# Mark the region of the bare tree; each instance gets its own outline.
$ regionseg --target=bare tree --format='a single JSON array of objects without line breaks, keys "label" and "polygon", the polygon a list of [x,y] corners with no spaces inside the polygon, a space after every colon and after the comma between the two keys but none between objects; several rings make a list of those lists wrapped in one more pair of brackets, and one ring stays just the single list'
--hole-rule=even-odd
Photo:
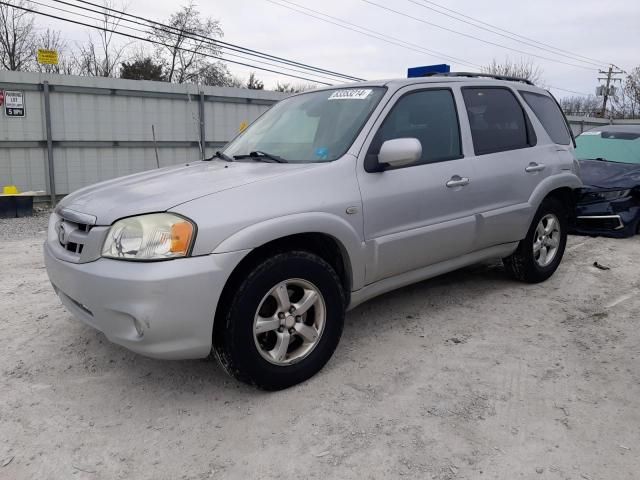
[{"label": "bare tree", "polygon": [[230,86],[237,86],[235,84],[236,80],[240,82],[240,87],[242,82],[231,75],[226,65],[220,62],[206,62],[200,69],[197,75],[192,77],[191,81],[208,86],[219,86],[223,87]]},{"label": "bare tree", "polygon": [[35,49],[34,17],[32,13],[22,10],[18,7],[33,9],[33,5],[29,2],[25,0],[6,0],[6,4],[0,5],[0,62],[3,68],[12,71],[21,71],[28,70],[34,65]]},{"label": "bare tree", "polygon": [[123,14],[113,13],[114,10],[126,11],[126,5],[122,5],[118,9],[113,0],[103,0],[103,14],[100,20],[99,29],[95,39],[93,31],[89,33],[88,41],[84,44],[78,44],[78,51],[77,61],[81,74],[89,76],[116,77],[120,65],[125,58],[126,51],[129,43],[118,42],[115,32],[122,21]]},{"label": "bare tree", "polygon": [[559,102],[563,111],[566,115],[585,116],[596,116],[599,114],[601,107],[601,101],[596,97],[592,95],[588,96],[575,96],[562,98]]},{"label": "bare tree", "polygon": [[640,114],[640,66],[636,66],[628,75],[625,81],[624,89],[629,99],[629,106],[631,117],[636,119]]},{"label": "bare tree", "polygon": [[490,64],[481,68],[481,72],[496,75],[509,76],[527,79],[533,83],[538,83],[542,81],[543,70],[531,60],[527,60],[523,58],[518,61],[513,61],[507,57],[501,64],[494,58]]},{"label": "bare tree", "polygon": [[[171,15],[168,21],[164,22],[169,28],[162,26],[153,26],[150,38],[154,41],[159,43],[157,53],[165,62],[167,66],[166,73],[168,82],[181,83],[197,82],[206,72],[209,77],[213,74],[212,69],[220,68],[221,64],[211,62],[210,57],[220,55],[220,50],[213,39],[222,37],[223,33],[219,22],[210,18],[202,18],[194,3],[190,2]],[[225,76],[219,73],[217,77],[221,78]]]},{"label": "bare tree", "polygon": [[224,85],[228,87],[239,88],[244,88],[244,83],[242,79],[236,76],[232,75],[230,75],[228,79],[227,85]]},{"label": "bare tree", "polygon": [[610,102],[606,113],[606,117],[611,118],[640,118],[640,66],[633,69],[620,84],[615,83],[614,88],[614,92],[610,97]]},{"label": "bare tree", "polygon": [[640,66],[633,69],[626,77],[621,87],[617,89],[613,99],[614,112],[614,116],[625,118],[636,118],[640,116]]},{"label": "bare tree", "polygon": [[282,83],[278,82],[274,90],[278,92],[287,93],[299,93],[305,91],[311,90],[317,88],[317,85],[310,83],[301,83],[297,84],[287,83],[288,82]]}]

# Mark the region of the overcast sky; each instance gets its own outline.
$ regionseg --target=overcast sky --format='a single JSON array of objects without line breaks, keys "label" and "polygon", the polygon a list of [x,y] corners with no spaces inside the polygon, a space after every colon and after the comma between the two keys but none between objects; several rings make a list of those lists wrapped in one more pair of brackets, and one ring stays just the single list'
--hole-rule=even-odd
[{"label": "overcast sky", "polygon": [[[227,0],[209,1],[199,0],[198,5],[203,15],[219,20],[224,31],[225,41],[302,62],[367,79],[405,77],[407,67],[449,62],[453,70],[466,71],[477,69],[434,53],[420,52],[387,43],[299,13],[275,4],[284,0]],[[597,83],[598,67],[507,39],[460,22],[420,6],[423,0],[325,0],[321,2],[308,0],[287,0],[348,22],[412,44],[475,64],[486,65],[494,58],[500,61],[508,57],[513,60],[530,59],[542,68],[544,84],[587,94],[593,93]],[[440,4],[474,18],[567,51],[604,62],[611,62],[627,70],[640,65],[640,1],[634,0],[542,0],[525,2],[510,0],[435,0]],[[130,0],[127,12],[160,21],[165,20],[180,3],[170,0]],[[38,24],[62,30],[67,40],[82,42],[87,34],[82,28],[46,18],[38,18]],[[376,3],[428,22],[530,53],[515,52],[447,31],[378,7],[371,3]],[[299,81],[256,70],[257,74],[270,87],[277,81]],[[250,69],[229,65],[234,74],[246,77]],[[551,58],[583,67],[571,66],[540,58],[533,55]],[[557,89],[557,96],[572,95]],[[41,12],[52,12],[47,8],[37,7]]]}]

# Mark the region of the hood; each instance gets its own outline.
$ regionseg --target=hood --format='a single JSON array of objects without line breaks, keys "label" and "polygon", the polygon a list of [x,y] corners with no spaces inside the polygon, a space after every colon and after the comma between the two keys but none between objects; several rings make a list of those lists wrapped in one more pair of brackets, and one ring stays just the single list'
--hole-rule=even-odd
[{"label": "hood", "polygon": [[180,204],[211,194],[272,178],[316,167],[321,164],[282,164],[258,162],[226,162],[219,160],[202,161],[140,173],[103,182],[83,188],[65,197],[59,204],[59,208],[68,208],[75,211],[95,216],[97,225],[111,225],[116,219],[139,214],[165,211]]},{"label": "hood", "polygon": [[640,186],[640,164],[629,164],[613,162],[593,160],[580,160],[580,175],[586,188],[615,189],[628,189]]}]

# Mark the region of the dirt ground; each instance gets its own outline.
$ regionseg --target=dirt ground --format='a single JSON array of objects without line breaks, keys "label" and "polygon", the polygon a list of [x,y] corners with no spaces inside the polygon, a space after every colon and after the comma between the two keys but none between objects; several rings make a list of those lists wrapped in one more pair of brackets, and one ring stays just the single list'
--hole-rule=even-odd
[{"label": "dirt ground", "polygon": [[[59,303],[48,282],[41,255],[44,232],[21,234],[0,243],[0,479],[7,479],[303,479],[543,479],[622,480],[640,479],[640,239],[614,240],[572,237],[562,266],[551,280],[541,285],[523,285],[505,278],[500,264],[481,265],[405,288],[371,301],[348,314],[344,335],[335,355],[323,371],[305,384],[277,393],[260,392],[229,379],[212,361],[163,362],[140,357],[108,342],[102,335],[72,318]],[[593,266],[594,260],[611,268],[603,271]]]}]

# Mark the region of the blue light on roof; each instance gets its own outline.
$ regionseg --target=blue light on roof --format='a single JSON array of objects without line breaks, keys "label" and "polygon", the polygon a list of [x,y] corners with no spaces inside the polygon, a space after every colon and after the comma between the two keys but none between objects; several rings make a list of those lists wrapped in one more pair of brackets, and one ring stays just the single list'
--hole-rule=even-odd
[{"label": "blue light on roof", "polygon": [[446,64],[436,64],[438,65],[433,65],[414,67],[408,69],[407,74],[408,78],[422,77],[432,73],[450,73],[450,65]]}]

